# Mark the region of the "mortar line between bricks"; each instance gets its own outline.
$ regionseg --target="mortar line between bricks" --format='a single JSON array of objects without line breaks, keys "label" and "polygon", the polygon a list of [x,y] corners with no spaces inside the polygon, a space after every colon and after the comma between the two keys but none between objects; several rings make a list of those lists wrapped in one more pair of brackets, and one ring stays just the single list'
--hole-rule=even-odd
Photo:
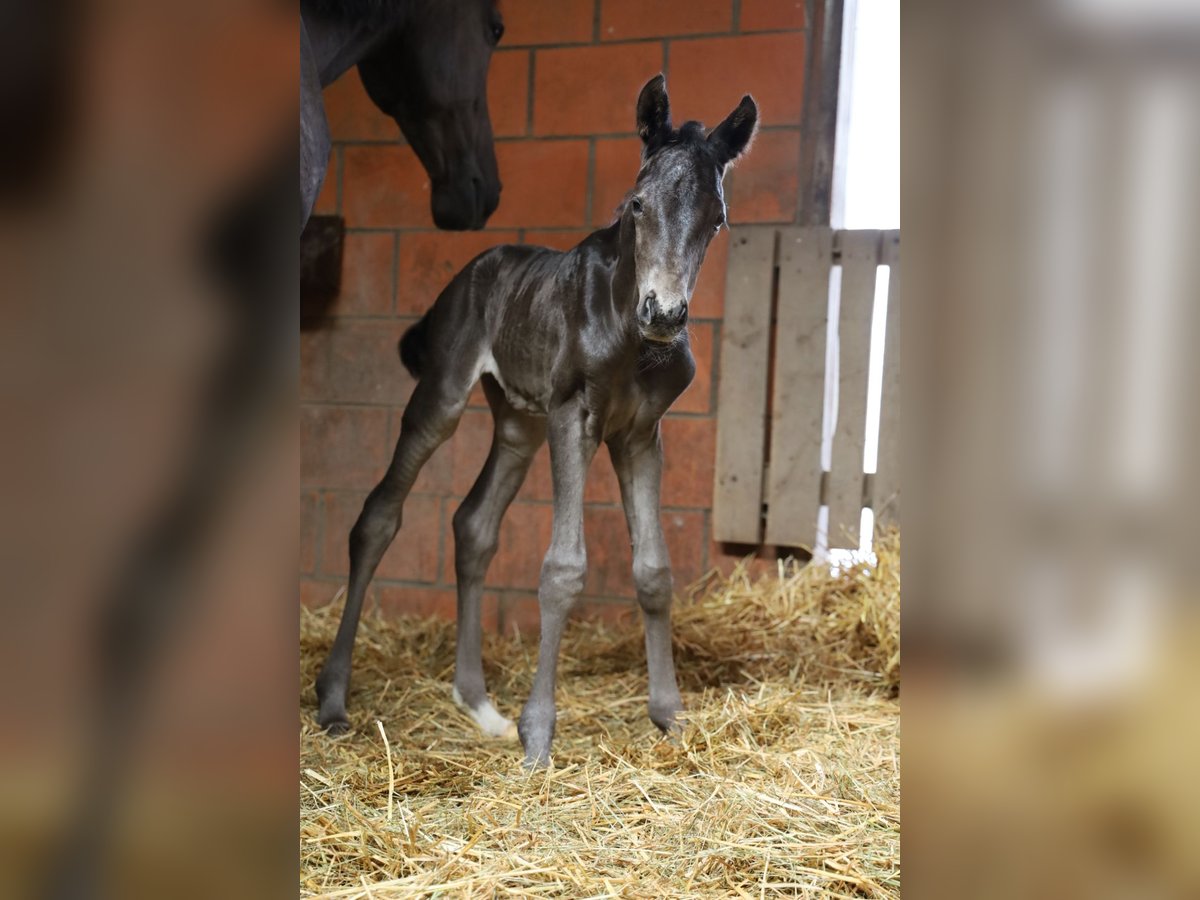
[{"label": "mortar line between bricks", "polygon": [[345,159],[345,154],[339,150],[336,161],[336,209],[338,215],[343,215],[344,203],[344,189],[343,178]]},{"label": "mortar line between bricks", "polygon": [[588,161],[587,166],[584,220],[589,223],[594,222],[594,202],[596,159],[596,140],[593,136],[588,143]]},{"label": "mortar line between bricks", "polygon": [[398,309],[400,242],[400,235],[399,231],[393,231],[392,252],[391,282],[390,287],[391,294],[389,308],[394,316]]},{"label": "mortar line between bricks", "polygon": [[[407,312],[394,314],[361,314],[337,316],[335,321],[349,325],[360,324],[410,324],[420,318],[424,314],[417,312]],[[719,317],[696,317],[689,317],[689,324],[715,324],[724,321]],[[318,333],[322,331],[329,333],[330,329],[320,329],[306,333]],[[394,404],[373,404],[386,406],[394,409]],[[564,229],[564,231],[571,231],[575,229]],[[364,401],[356,401],[369,405]]]},{"label": "mortar line between bricks", "polygon": [[527,82],[525,136],[533,136],[534,130],[535,78],[537,51],[532,49],[529,53],[529,60]]},{"label": "mortar line between bricks", "polygon": [[806,34],[809,30],[807,23],[801,28],[778,28],[747,31],[713,31],[679,34],[664,34],[619,38],[594,42],[583,41],[538,43],[503,45],[503,51],[532,50],[565,50],[600,47],[607,48],[635,44],[644,44],[667,39],[674,41],[694,41],[766,35]]},{"label": "mortar line between bricks", "polygon": [[[538,142],[567,142],[593,139],[598,140],[613,140],[637,138],[636,131],[614,131],[610,132],[536,133],[496,136],[493,141],[497,144],[514,144]],[[338,148],[392,148],[400,145],[393,141],[379,140],[349,139],[336,143]],[[799,122],[762,124],[758,127],[758,132],[800,131],[804,128],[803,123]],[[354,226],[355,230],[393,230],[370,226]],[[434,231],[438,229],[426,226],[421,230]]]},{"label": "mortar line between bricks", "polygon": [[[309,399],[302,399],[300,406],[319,410],[345,408],[352,408],[358,410],[376,410],[389,413],[393,410],[399,409],[407,405],[407,400],[402,403],[391,404],[372,402],[348,400],[344,401]],[[702,413],[679,410],[680,411],[668,411],[666,418],[685,419],[713,419],[712,413]]]},{"label": "mortar line between bricks", "polygon": [[602,9],[604,0],[594,0],[593,7],[593,21],[592,44],[597,45],[601,43],[602,13]]},{"label": "mortar line between bricks", "polygon": [[741,0],[732,0],[731,9],[731,21],[730,34],[741,34]]}]

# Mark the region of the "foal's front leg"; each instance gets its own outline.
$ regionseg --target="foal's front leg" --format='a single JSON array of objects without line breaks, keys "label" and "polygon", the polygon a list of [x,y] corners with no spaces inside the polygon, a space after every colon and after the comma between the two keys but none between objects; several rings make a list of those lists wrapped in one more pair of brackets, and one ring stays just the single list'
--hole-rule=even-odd
[{"label": "foal's front leg", "polygon": [[525,752],[525,763],[528,767],[547,765],[556,722],[555,686],[559,647],[569,614],[583,586],[586,573],[586,553],[583,529],[583,498],[587,470],[599,442],[585,425],[585,413],[581,403],[573,403],[551,412],[549,430],[554,499],[552,539],[542,567],[539,589],[540,639],[537,670],[529,698],[521,714],[518,729]]},{"label": "foal's front leg", "polygon": [[659,425],[657,421],[651,432],[609,442],[610,453],[619,482],[633,549],[633,572],[638,601],[643,612],[649,680],[649,714],[652,721],[665,732],[676,727],[676,717],[682,706],[674,669],[670,623],[673,583],[667,547],[661,527],[660,490],[662,467],[662,451]]}]

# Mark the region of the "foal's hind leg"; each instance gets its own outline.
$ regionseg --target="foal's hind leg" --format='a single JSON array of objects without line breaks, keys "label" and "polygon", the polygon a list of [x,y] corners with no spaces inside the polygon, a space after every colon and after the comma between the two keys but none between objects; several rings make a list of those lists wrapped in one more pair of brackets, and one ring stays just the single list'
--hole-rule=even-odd
[{"label": "foal's hind leg", "polygon": [[336,637],[316,683],[319,705],[318,722],[333,734],[345,732],[349,726],[346,709],[353,645],[367,587],[381,559],[399,529],[403,504],[421,468],[437,448],[453,434],[467,401],[473,380],[471,372],[431,372],[419,381],[403,415],[401,432],[388,472],[368,497],[349,537],[350,576],[344,612]]},{"label": "foal's hind leg", "polygon": [[633,549],[633,572],[638,601],[643,612],[649,681],[649,712],[651,720],[664,732],[675,728],[677,714],[682,707],[673,661],[670,620],[673,586],[668,551],[661,527],[660,496],[662,453],[659,426],[656,422],[651,432],[609,442],[610,452],[619,482]]},{"label": "foal's hind leg", "polygon": [[481,596],[485,574],[497,548],[501,520],[524,480],[537,450],[545,439],[545,423],[542,419],[525,415],[513,409],[494,380],[486,376],[482,383],[494,416],[495,428],[491,449],[484,467],[470,492],[453,516],[458,603],[456,665],[454,692],[455,701],[465,708],[482,730],[491,736],[503,736],[512,729],[513,723],[496,711],[487,694],[481,659]]}]

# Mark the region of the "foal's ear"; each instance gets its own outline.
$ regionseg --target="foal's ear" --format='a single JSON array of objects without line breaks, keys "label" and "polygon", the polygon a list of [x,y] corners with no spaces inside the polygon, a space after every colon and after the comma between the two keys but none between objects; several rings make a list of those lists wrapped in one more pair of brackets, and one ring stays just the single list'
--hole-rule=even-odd
[{"label": "foal's ear", "polygon": [[650,80],[641,90],[637,105],[637,130],[644,143],[644,154],[648,156],[660,147],[670,135],[671,127],[669,100],[665,85],[665,77],[660,73]]},{"label": "foal's ear", "polygon": [[715,151],[721,165],[725,166],[737,159],[745,152],[755,134],[758,121],[758,108],[751,95],[745,95],[737,107],[723,122],[709,133],[708,142]]}]

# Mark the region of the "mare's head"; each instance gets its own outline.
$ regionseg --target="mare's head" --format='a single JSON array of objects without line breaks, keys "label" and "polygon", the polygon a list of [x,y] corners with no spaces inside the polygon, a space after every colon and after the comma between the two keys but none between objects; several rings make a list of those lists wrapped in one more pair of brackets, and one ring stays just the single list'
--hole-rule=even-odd
[{"label": "mare's head", "polygon": [[721,180],[728,166],[744,153],[756,130],[759,109],[748,94],[721,124],[706,134],[702,125],[691,120],[678,129],[672,127],[664,76],[660,74],[647,83],[640,93],[637,108],[637,127],[644,144],[642,168],[621,212],[622,234],[632,229],[637,295],[636,316],[643,338],[671,343],[686,325],[690,299],[709,243],[725,223],[725,205]]},{"label": "mare's head", "polygon": [[375,105],[395,119],[429,175],[432,186],[431,207],[437,227],[452,230],[481,229],[499,204],[500,184],[487,102],[487,75],[491,56],[503,33],[503,24],[494,0],[410,0],[405,17],[393,34],[358,64],[362,82]]}]

